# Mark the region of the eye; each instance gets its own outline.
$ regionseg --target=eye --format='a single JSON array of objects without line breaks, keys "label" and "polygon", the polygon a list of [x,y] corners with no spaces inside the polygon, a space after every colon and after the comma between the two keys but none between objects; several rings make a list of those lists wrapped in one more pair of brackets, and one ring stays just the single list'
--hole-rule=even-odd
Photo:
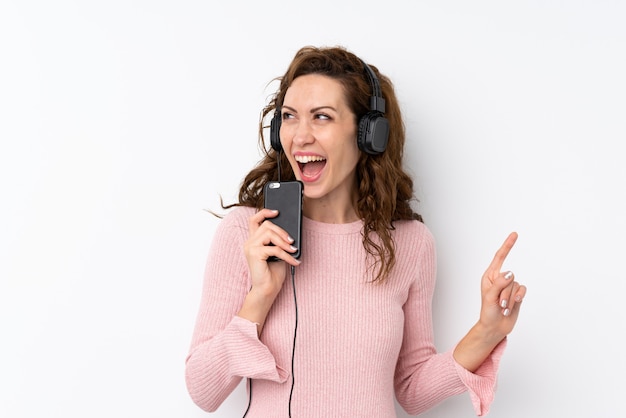
[{"label": "eye", "polygon": [[293,114],[286,111],[282,113],[282,120],[291,119],[295,118]]},{"label": "eye", "polygon": [[323,113],[319,113],[315,114],[315,116],[316,119],[325,120],[329,120],[332,118],[328,115]]}]

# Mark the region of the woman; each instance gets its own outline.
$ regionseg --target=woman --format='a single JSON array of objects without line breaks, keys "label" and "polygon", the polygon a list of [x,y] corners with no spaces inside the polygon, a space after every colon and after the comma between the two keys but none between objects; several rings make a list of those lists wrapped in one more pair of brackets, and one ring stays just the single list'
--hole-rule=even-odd
[{"label": "woman", "polygon": [[[515,325],[526,288],[514,281],[512,273],[499,271],[517,236],[512,232],[495,256],[481,281],[482,305],[478,321],[453,349],[438,354],[433,341],[431,304],[435,283],[435,247],[432,235],[410,206],[413,199],[412,180],[402,169],[405,132],[400,109],[390,80],[346,49],[305,47],[298,51],[280,82],[279,90],[261,114],[260,141],[264,144],[263,127],[267,115],[276,114],[271,132],[276,138],[260,163],[243,180],[236,206],[219,224],[208,259],[201,304],[186,366],[186,381],[191,398],[204,410],[215,411],[243,378],[248,378],[250,399],[246,415],[253,417],[395,417],[394,396],[410,415],[423,412],[451,396],[468,390],[477,415],[485,415],[493,398],[497,370],[507,337]],[[278,214],[263,207],[263,185],[276,180],[282,166],[282,180],[299,180],[304,184],[301,258],[294,258],[293,238],[269,220]],[[368,136],[367,125],[381,131]],[[272,255],[283,261],[267,262]]]}]

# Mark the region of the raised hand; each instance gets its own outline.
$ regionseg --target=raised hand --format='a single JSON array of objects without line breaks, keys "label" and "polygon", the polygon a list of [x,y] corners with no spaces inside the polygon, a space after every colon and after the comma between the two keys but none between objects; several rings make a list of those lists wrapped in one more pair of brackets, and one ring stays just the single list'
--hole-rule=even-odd
[{"label": "raised hand", "polygon": [[494,349],[512,330],[518,318],[521,303],[526,293],[526,288],[515,281],[513,273],[509,271],[501,272],[505,260],[517,239],[517,233],[513,232],[509,235],[495,255],[491,263],[483,275],[481,282],[481,294],[482,302],[479,320],[461,340],[454,351],[454,358],[462,366],[472,372],[476,371]]},{"label": "raised hand", "polygon": [[481,284],[481,292],[482,300],[480,318],[480,322],[495,335],[503,338],[513,330],[518,317],[522,301],[526,294],[526,287],[516,281],[512,271],[502,271],[502,267],[507,256],[514,245],[518,237],[517,233],[512,232],[506,239],[495,255],[482,277]]}]

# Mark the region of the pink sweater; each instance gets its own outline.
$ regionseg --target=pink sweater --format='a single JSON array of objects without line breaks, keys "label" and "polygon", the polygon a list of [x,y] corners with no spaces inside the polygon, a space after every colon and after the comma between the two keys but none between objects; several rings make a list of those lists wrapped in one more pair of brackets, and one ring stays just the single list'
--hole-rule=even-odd
[{"label": "pink sweater", "polygon": [[[474,375],[453,361],[452,350],[438,354],[433,341],[431,303],[434,290],[436,265],[434,241],[428,229],[417,221],[397,221],[394,233],[397,263],[385,284],[367,283],[366,257],[361,234],[362,222],[343,224],[324,224],[305,218],[303,222],[302,264],[295,270],[298,317],[294,372],[295,379],[291,407],[293,417],[366,417],[395,418],[394,397],[410,415],[421,413],[451,396],[468,391],[477,416],[486,414],[493,399],[499,362],[507,340],[503,340]],[[236,315],[251,285],[242,246],[247,238],[248,219],[255,210],[250,208],[237,208],[229,213],[218,226],[207,262],[202,298],[189,354],[186,361],[186,382],[191,399],[205,411],[215,411],[243,378],[252,378],[252,401],[248,417],[287,417],[291,385],[291,360],[295,317],[292,278],[287,279],[267,318],[261,337],[257,338],[256,325]]]}]

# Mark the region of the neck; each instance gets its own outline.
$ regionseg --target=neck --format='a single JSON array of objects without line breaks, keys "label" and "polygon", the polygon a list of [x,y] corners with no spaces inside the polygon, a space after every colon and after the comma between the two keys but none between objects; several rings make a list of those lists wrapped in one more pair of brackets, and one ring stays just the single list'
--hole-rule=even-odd
[{"label": "neck", "polygon": [[306,199],[305,197],[303,204],[303,214],[309,219],[323,223],[338,224],[352,223],[360,219],[357,214],[355,209],[351,202],[345,203],[329,200],[331,199]]}]

